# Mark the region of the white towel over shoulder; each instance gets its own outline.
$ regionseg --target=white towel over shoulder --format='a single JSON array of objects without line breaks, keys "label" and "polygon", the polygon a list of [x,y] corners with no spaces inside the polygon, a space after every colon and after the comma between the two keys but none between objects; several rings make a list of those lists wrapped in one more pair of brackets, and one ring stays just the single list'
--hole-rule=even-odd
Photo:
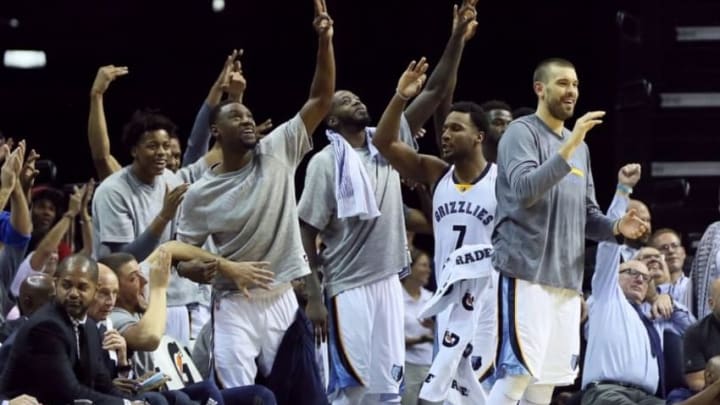
[{"label": "white towel over shoulder", "polygon": [[[331,143],[334,152],[336,173],[335,190],[338,218],[347,218],[357,216],[363,220],[371,219],[381,215],[377,205],[374,187],[360,158],[355,150],[341,135],[329,129],[326,134]],[[378,151],[371,143],[371,131],[366,128],[367,145],[372,157],[376,159]]]}]

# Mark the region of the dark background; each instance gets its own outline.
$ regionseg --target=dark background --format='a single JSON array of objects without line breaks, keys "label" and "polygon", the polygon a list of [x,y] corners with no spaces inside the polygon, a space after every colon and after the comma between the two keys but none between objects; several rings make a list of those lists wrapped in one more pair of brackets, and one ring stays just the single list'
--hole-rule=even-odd
[{"label": "dark background", "polygon": [[[105,64],[128,65],[131,74],[114,82],[104,98],[113,153],[122,164],[130,160],[119,141],[122,126],[136,108],[159,108],[179,125],[182,137],[187,137],[195,115],[232,48],[244,48],[243,69],[249,82],[245,100],[258,121],[271,117],[276,125],[291,117],[306,99],[314,67],[316,39],[312,26],[313,0],[252,1],[226,0],[224,12],[213,13],[210,0],[173,1],[109,1],[105,0],[41,1],[3,0],[0,4],[0,19],[18,18],[20,27],[10,28],[5,20],[0,29],[0,49],[44,49],[49,61],[45,69],[24,71],[0,68],[0,129],[8,136],[27,139],[30,146],[59,166],[58,183],[81,182],[94,174],[86,134],[89,90],[98,67]],[[558,55],[575,62],[580,80],[580,95],[575,114],[598,109],[609,111],[604,124],[588,135],[599,202],[606,208],[614,191],[617,169],[627,161],[643,162],[645,178],[636,195],[653,205],[655,198],[648,164],[658,155],[653,152],[657,109],[654,96],[643,98],[639,107],[623,107],[625,81],[641,77],[652,79],[656,89],[671,85],[666,78],[675,76],[676,46],[665,39],[679,20],[696,24],[713,24],[720,14],[712,1],[668,1],[556,0],[479,2],[477,36],[467,45],[461,67],[456,98],[480,102],[495,98],[505,100],[515,107],[536,105],[530,76],[538,60]],[[450,32],[452,1],[443,0],[327,0],[329,11],[334,20],[338,87],[353,90],[364,100],[375,120],[379,118],[407,61],[425,55],[436,64]],[[675,219],[691,207],[681,201],[666,210],[658,205],[659,224],[688,228],[685,232],[700,232],[717,214],[716,179],[702,179],[692,215],[698,224]],[[632,14],[641,23],[629,26],[617,25],[619,10]],[[421,146],[425,151],[435,152],[431,132]],[[673,148],[692,158],[695,152],[690,146],[678,145]],[[695,87],[716,86],[695,77]],[[317,133],[316,149],[327,143],[323,135]],[[634,33],[641,38],[640,45],[628,40]],[[678,134],[667,134],[670,141]]]}]

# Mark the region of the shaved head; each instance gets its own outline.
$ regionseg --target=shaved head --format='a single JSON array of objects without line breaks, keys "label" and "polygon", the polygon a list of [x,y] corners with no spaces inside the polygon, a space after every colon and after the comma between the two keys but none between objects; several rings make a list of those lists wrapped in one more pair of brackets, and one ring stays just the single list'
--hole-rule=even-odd
[{"label": "shaved head", "polygon": [[68,270],[72,270],[75,272],[87,273],[88,278],[97,284],[99,272],[97,262],[88,256],[81,254],[74,254],[63,260],[58,266],[56,277],[61,278]]},{"label": "shaved head", "polygon": [[18,307],[22,315],[26,316],[30,316],[39,308],[48,302],[53,298],[55,293],[53,280],[48,274],[40,273],[41,274],[32,275],[26,278],[20,286]]}]

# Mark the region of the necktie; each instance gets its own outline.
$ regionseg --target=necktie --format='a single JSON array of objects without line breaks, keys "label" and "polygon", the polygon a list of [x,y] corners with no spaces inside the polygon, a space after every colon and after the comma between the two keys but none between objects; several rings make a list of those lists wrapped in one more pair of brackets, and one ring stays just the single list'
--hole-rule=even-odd
[{"label": "necktie", "polygon": [[654,326],[653,322],[644,315],[641,309],[640,305],[631,302],[632,307],[636,310],[647,331],[650,342],[652,355],[656,358],[658,365],[659,378],[658,391],[659,396],[664,398],[665,394],[664,377],[664,358],[660,336]]}]

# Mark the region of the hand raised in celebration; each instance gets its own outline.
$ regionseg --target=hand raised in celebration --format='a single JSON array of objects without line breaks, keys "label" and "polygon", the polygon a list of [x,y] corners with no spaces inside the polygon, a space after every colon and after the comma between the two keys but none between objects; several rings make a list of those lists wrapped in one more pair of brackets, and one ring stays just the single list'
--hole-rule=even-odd
[{"label": "hand raised in celebration", "polygon": [[631,188],[635,186],[639,181],[641,177],[641,165],[636,163],[624,165],[618,172],[618,183]]},{"label": "hand raised in celebration", "polygon": [[128,74],[129,72],[127,66],[121,66],[107,65],[99,68],[91,90],[91,94],[100,95],[104,94],[108,90],[110,83],[117,78]]},{"label": "hand raised in celebration", "polygon": [[464,42],[466,42],[474,36],[478,25],[476,19],[477,15],[476,8],[477,0],[463,0],[461,7],[454,5],[453,10],[453,33],[456,34],[462,33]]},{"label": "hand raised in celebration", "polygon": [[413,60],[408,67],[403,73],[398,82],[397,92],[400,97],[407,100],[419,94],[424,84],[427,77],[426,72],[428,68],[428,64],[425,57],[422,57],[419,62]]},{"label": "hand raised in celebration", "polygon": [[584,140],[587,133],[589,131],[597,125],[601,124],[602,122],[601,118],[605,116],[605,111],[593,111],[588,113],[577,119],[571,135],[567,141],[577,148]]},{"label": "hand raised in celebration", "polygon": [[35,167],[35,163],[39,158],[40,156],[33,148],[30,153],[26,159],[20,175],[20,181],[23,188],[27,190],[31,188],[39,172]]},{"label": "hand raised in celebration", "polygon": [[314,0],[315,16],[313,23],[315,29],[321,38],[328,39],[332,38],[334,32],[333,25],[333,20],[329,15],[327,11],[327,6],[325,0]]},{"label": "hand raised in celebration", "polygon": [[640,238],[648,229],[648,224],[639,217],[638,217],[636,209],[630,209],[619,221],[617,225],[617,230],[626,238],[633,240]]},{"label": "hand raised in celebration", "polygon": [[164,204],[160,214],[161,219],[169,222],[174,219],[178,208],[184,198],[184,196],[189,187],[189,184],[185,183],[176,187],[171,191],[166,184],[166,190]]}]

